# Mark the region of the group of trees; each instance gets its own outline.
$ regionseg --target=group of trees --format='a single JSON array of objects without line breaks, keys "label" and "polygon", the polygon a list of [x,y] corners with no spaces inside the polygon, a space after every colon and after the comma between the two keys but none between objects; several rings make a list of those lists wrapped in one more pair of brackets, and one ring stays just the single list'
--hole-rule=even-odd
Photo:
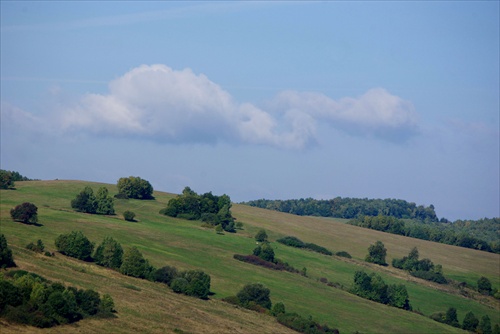
[{"label": "group of trees", "polygon": [[369,275],[363,271],[356,271],[354,277],[354,283],[351,292],[361,297],[381,303],[411,311],[411,307],[408,293],[404,285],[400,284],[387,285],[378,274],[372,273]]},{"label": "group of trees", "polygon": [[406,270],[413,276],[417,277],[431,281],[441,284],[446,284],[447,280],[443,274],[441,265],[435,265],[431,260],[426,258],[419,261],[419,254],[418,250],[415,246],[409,253],[409,255],[404,257],[400,259],[394,258],[392,262],[393,267],[400,269]]},{"label": "group of trees", "polygon": [[379,216],[361,216],[355,219],[350,220],[348,224],[372,229],[384,232],[437,242],[485,251],[500,253],[500,218],[486,219],[482,219],[478,221],[458,221],[454,223],[444,222],[427,222],[405,221],[389,216],[377,215]]},{"label": "group of trees", "polygon": [[340,218],[351,219],[360,216],[374,216],[383,215],[397,218],[412,219],[416,219],[422,221],[438,221],[433,204],[427,207],[402,200],[394,199],[371,199],[347,198],[338,197],[328,200],[317,200],[312,198],[283,200],[270,200],[262,199],[241,203],[247,205],[299,215],[305,215]]},{"label": "group of trees", "polygon": [[492,329],[491,320],[488,315],[484,315],[480,320],[476,317],[472,311],[468,312],[464,318],[461,326],[459,322],[456,308],[451,307],[445,312],[437,312],[431,315],[430,318],[436,321],[447,324],[454,327],[461,328],[470,332],[474,332],[484,334],[500,334],[500,328],[497,323]]},{"label": "group of trees", "polygon": [[202,195],[199,195],[188,187],[185,187],[181,195],[168,201],[167,207],[161,210],[160,213],[168,216],[192,220],[200,220],[212,226],[220,225],[224,231],[231,232],[235,232],[235,220],[232,216],[230,209],[232,204],[229,195],[216,196],[209,192]]},{"label": "group of trees", "polygon": [[111,316],[114,311],[114,303],[112,297],[106,294],[101,297],[98,292],[89,289],[85,290],[72,287],[66,287],[59,283],[54,283],[36,274],[19,270],[7,272],[0,277],[0,315],[10,321],[33,326],[44,328],[67,323],[72,323],[85,318],[94,316],[105,317]]},{"label": "group of trees", "polygon": [[[87,213],[94,214],[113,215],[115,214],[113,198],[109,194],[107,187],[100,187],[95,196],[92,187],[86,186],[71,202],[71,207],[77,211]],[[137,177],[130,176],[121,178],[117,181],[118,194],[114,197],[126,199],[130,198],[137,199],[153,199],[153,188],[148,181]],[[125,220],[130,221],[134,221],[135,213],[127,210],[124,213]]]},{"label": "group of trees", "polygon": [[203,299],[207,298],[210,292],[210,276],[199,270],[191,270],[180,272],[175,268],[167,266],[158,269],[154,268],[138,249],[134,246],[129,248],[124,251],[120,243],[111,237],[105,237],[100,245],[96,249],[94,254],[93,251],[95,244],[90,241],[81,231],[74,231],[68,234],[63,234],[57,237],[55,243],[57,250],[65,255],[86,261],[93,261],[99,265],[116,270],[125,275],[138,278],[161,282],[167,284],[175,292],[197,297]]},{"label": "group of trees", "polygon": [[109,194],[108,188],[104,187],[100,187],[95,196],[92,187],[86,186],[71,202],[71,207],[77,211],[85,213],[96,214],[111,215],[115,214],[113,199]]}]

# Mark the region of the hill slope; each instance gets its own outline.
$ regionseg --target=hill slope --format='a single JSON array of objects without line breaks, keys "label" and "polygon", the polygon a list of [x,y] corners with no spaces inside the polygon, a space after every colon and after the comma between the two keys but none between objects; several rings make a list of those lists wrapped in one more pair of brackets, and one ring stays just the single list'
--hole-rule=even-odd
[{"label": "hill slope", "polygon": [[[96,189],[103,184],[78,181],[32,181],[15,183],[17,190],[0,190],[0,231],[5,234],[19,266],[23,269],[34,271],[50,279],[111,294],[115,301],[118,318],[109,320],[84,320],[71,327],[73,331],[88,332],[169,332],[286,333],[291,331],[276,323],[274,318],[234,307],[218,299],[235,294],[247,283],[261,282],[270,288],[273,303],[283,301],[289,311],[296,312],[340,329],[341,333],[360,332],[410,333],[433,332],[445,333],[462,332],[457,329],[435,322],[421,315],[371,302],[319,282],[322,277],[346,287],[351,285],[354,272],[361,269],[379,272],[387,283],[404,283],[407,287],[413,307],[426,315],[453,307],[457,308],[460,322],[468,311],[472,311],[479,317],[488,313],[493,324],[500,323],[498,302],[486,297],[464,298],[455,288],[440,286],[416,279],[390,267],[384,268],[363,262],[368,246],[378,240],[383,241],[388,251],[388,260],[406,255],[413,246],[417,246],[422,257],[429,257],[434,263],[442,264],[447,277],[473,284],[482,276],[488,277],[496,288],[500,287],[499,255],[382,233],[343,224],[340,220],[297,216],[235,204],[232,209],[233,215],[244,224],[244,229],[235,234],[216,235],[214,230],[200,227],[200,222],[170,218],[157,214],[174,194],[154,192],[155,201],[115,200],[116,216],[100,216],[77,213],[71,210],[70,202],[86,184]],[[98,244],[109,234],[125,247],[137,246],[154,266],[173,265],[180,269],[200,269],[211,275],[213,296],[209,302],[174,294],[165,286],[124,276],[93,264],[74,260],[58,254],[53,258],[36,255],[24,249],[26,244],[42,239],[48,249],[54,251],[53,243],[57,235],[80,229],[89,239]],[[267,229],[271,241],[286,235],[293,235],[307,242],[313,242],[335,251],[344,250],[354,256],[351,260],[326,256],[273,243],[277,257],[300,269],[306,266],[308,277],[261,268],[233,260],[233,253],[250,254],[255,246],[254,234],[261,228]],[[19,224],[11,221],[9,214],[10,208],[25,201],[38,205],[40,227]],[[133,210],[136,214],[137,223],[123,221],[121,214],[126,210]],[[116,193],[115,185],[106,185],[112,194]],[[18,326],[7,326],[14,332],[19,330]],[[53,332],[65,331],[56,327]]]}]

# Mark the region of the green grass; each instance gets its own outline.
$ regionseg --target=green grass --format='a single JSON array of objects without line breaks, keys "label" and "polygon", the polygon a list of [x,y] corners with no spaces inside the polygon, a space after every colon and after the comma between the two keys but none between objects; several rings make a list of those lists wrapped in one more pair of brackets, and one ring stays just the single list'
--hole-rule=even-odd
[{"label": "green grass", "polygon": [[[160,332],[165,329],[165,316],[156,312],[152,303],[144,302],[135,309],[129,302],[135,298],[148,298],[164,286],[123,276],[117,273],[94,265],[66,258],[59,254],[50,259],[24,250],[26,244],[41,239],[49,251],[56,251],[53,243],[57,235],[79,229],[97,245],[107,236],[112,236],[125,247],[137,246],[154,266],[172,265],[181,270],[198,268],[208,273],[212,279],[212,308],[228,315],[218,321],[233,326],[228,318],[238,318],[242,324],[266,317],[229,306],[216,300],[231,295],[235,295],[245,283],[261,282],[270,288],[272,302],[284,302],[288,311],[296,312],[340,329],[341,333],[350,333],[355,331],[377,333],[453,333],[462,331],[438,323],[420,315],[371,302],[319,282],[319,278],[323,277],[349,288],[356,270],[378,271],[387,283],[404,283],[407,287],[413,307],[426,315],[456,306],[460,321],[468,311],[473,311],[477,317],[488,314],[494,323],[500,323],[498,301],[487,300],[488,305],[460,296],[454,291],[440,291],[437,285],[410,278],[402,272],[362,262],[369,246],[377,240],[382,240],[388,249],[388,263],[394,257],[403,257],[414,246],[418,247],[422,258],[429,257],[437,264],[442,264],[447,277],[474,284],[480,276],[487,276],[496,288],[500,287],[499,255],[387,234],[344,224],[342,220],[302,217],[238,205],[232,206],[233,215],[244,224],[243,229],[234,234],[217,235],[214,230],[201,227],[201,222],[181,220],[157,214],[174,195],[155,191],[155,201],[115,200],[116,216],[99,216],[72,212],[69,201],[86,185],[90,185],[96,190],[101,184],[77,181],[35,181],[15,183],[17,190],[0,190],[0,232],[4,234],[24,269],[41,272],[65,282],[111,294],[117,301],[117,308],[131,319],[120,318],[111,321],[111,326],[119,332],[125,332],[124,321],[148,332]],[[306,242],[313,242],[334,251],[345,250],[353,256],[352,260],[329,256],[290,247],[273,242],[277,257],[300,269],[307,267],[308,278],[292,273],[274,271],[233,260],[233,253],[250,254],[255,246],[254,235],[262,228],[266,229],[271,241],[287,235],[295,236]],[[25,201],[34,202],[39,208],[39,221],[43,226],[38,227],[12,222],[9,213],[10,208]],[[187,316],[173,314],[168,316],[172,328],[200,333],[202,327],[180,326],[190,321]],[[172,298],[183,308],[187,304],[199,311],[207,305],[197,300],[167,293],[170,303]],[[135,212],[137,222],[126,222],[121,215],[126,209]],[[206,332],[217,332],[221,327],[216,325],[202,328]],[[106,185],[112,194],[116,193],[115,185]],[[103,324],[91,323],[96,329]],[[209,313],[216,318],[221,315]]]}]

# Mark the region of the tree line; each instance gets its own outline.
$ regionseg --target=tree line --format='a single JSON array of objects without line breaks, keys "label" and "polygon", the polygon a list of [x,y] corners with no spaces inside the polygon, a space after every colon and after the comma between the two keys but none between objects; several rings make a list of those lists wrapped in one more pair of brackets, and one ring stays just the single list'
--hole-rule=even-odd
[{"label": "tree line", "polygon": [[469,232],[468,228],[472,230],[477,228],[474,221],[458,221],[459,226],[455,227],[455,223],[419,223],[412,221],[406,221],[393,217],[380,215],[378,216],[364,216],[348,221],[348,224],[372,229],[393,234],[401,235],[431,241],[489,252],[500,253],[500,218],[487,219],[487,218],[480,220],[478,224],[482,225],[484,231],[489,231],[490,236],[498,235],[496,239],[492,238],[490,243],[473,235],[473,232]]},{"label": "tree line", "polygon": [[433,204],[427,207],[403,200],[395,199],[387,199],[349,198],[335,197],[337,198],[326,200],[319,200],[311,198],[302,199],[274,200],[261,199],[240,203],[242,204],[304,216],[315,216],[339,218],[351,219],[360,216],[372,216],[383,215],[397,218],[408,219],[414,219],[432,222],[438,221]]}]

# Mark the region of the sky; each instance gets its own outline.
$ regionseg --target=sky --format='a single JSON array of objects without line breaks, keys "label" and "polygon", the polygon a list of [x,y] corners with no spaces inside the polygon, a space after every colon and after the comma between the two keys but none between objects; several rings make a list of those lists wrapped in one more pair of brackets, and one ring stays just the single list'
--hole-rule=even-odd
[{"label": "sky", "polygon": [[256,199],[331,198],[339,197],[403,199],[421,205],[434,204],[438,217],[452,220],[500,217],[500,138],[499,1],[487,1],[225,2],[126,2],[0,1],[1,168],[39,179],[71,179],[115,183],[121,177],[138,176],[149,181],[155,189],[179,194],[186,185],[199,193],[228,194],[234,203]]}]

